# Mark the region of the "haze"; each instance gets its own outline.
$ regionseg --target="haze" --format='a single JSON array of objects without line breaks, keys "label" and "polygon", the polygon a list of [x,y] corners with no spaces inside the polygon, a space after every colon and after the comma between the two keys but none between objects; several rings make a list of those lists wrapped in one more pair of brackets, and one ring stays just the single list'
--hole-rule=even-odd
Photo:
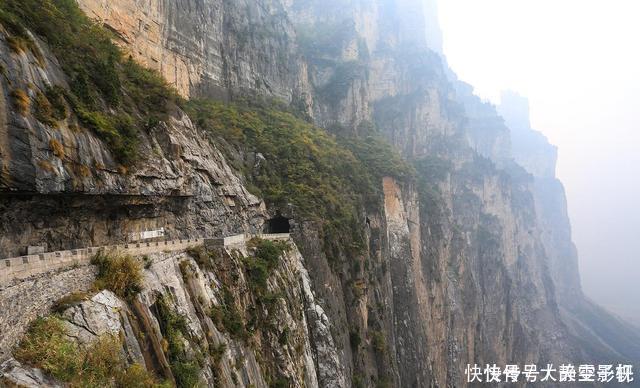
[{"label": "haze", "polygon": [[451,66],[461,79],[475,85],[478,95],[498,103],[501,90],[512,89],[530,99],[532,126],[546,135],[559,149],[558,175],[566,187],[574,240],[578,247],[583,287],[587,295],[613,312],[640,325],[640,286],[637,278],[640,274],[640,203],[640,118],[640,52],[637,41],[640,36],[640,1],[630,0],[439,0],[439,12],[444,38],[444,52]]}]

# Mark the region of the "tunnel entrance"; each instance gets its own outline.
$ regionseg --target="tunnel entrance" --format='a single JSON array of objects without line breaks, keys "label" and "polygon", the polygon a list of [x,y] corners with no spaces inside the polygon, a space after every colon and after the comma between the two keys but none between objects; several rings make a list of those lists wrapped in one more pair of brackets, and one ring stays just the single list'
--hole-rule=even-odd
[{"label": "tunnel entrance", "polygon": [[290,226],[289,219],[282,216],[277,216],[268,220],[267,221],[265,227],[265,233],[273,234],[278,233],[290,233]]}]

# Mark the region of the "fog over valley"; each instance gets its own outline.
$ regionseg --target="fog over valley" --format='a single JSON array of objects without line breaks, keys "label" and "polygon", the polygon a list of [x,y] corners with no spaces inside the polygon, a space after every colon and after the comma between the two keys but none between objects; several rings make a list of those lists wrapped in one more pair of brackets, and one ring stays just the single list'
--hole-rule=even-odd
[{"label": "fog over valley", "polygon": [[439,12],[444,38],[444,51],[450,64],[462,79],[474,85],[477,93],[498,105],[502,90],[514,90],[529,99],[532,127],[541,132],[558,148],[558,176],[565,185],[574,240],[578,249],[582,284],[587,295],[617,314],[640,325],[640,281],[640,240],[637,235],[640,230],[640,176],[637,172],[640,161],[640,52],[634,49],[640,29],[636,16],[640,13],[640,3],[630,0],[599,1],[503,0],[448,0],[439,2]]}]

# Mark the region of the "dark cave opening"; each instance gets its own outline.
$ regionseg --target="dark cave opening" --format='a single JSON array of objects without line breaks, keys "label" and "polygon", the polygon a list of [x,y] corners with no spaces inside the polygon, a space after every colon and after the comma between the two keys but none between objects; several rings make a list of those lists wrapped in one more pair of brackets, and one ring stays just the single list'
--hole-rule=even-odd
[{"label": "dark cave opening", "polygon": [[282,216],[277,216],[266,221],[265,228],[265,232],[270,234],[275,233],[290,233],[290,224],[289,219]]}]

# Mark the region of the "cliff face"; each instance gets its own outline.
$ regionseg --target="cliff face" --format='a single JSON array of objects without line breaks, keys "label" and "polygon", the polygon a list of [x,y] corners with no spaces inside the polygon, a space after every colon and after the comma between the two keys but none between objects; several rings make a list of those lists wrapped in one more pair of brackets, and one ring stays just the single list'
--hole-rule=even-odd
[{"label": "cliff face", "polygon": [[[364,143],[374,132],[387,140],[416,171],[412,177],[383,176],[375,183],[380,195],[358,202],[351,233],[364,236],[362,247],[337,247],[329,232],[331,220],[308,217],[289,202],[265,203],[244,188],[271,160],[243,143],[207,136],[211,122],[194,119],[176,105],[165,119],[141,134],[139,163],[127,173],[95,132],[75,129],[77,119],[72,113],[54,128],[43,124],[33,112],[19,113],[11,92],[19,87],[33,100],[51,84],[69,88],[69,79],[43,40],[36,39],[44,64],[31,52],[11,52],[8,32],[3,34],[0,55],[5,75],[0,84],[0,209],[0,253],[14,257],[26,245],[47,245],[51,250],[125,241],[129,233],[163,226],[170,237],[223,235],[259,231],[267,217],[279,214],[291,219],[293,246],[269,278],[268,292],[277,302],[261,300],[243,268],[248,248],[218,252],[215,269],[204,269],[187,254],[154,256],[145,273],[145,288],[134,304],[119,307],[140,322],[151,322],[141,331],[162,342],[159,300],[169,300],[167,309],[187,317],[189,347],[204,352],[225,344],[224,356],[216,361],[206,356],[200,378],[209,385],[265,387],[282,377],[293,386],[349,387],[380,386],[466,386],[466,364],[574,363],[611,357],[617,361],[638,360],[640,341],[636,332],[585,300],[580,289],[576,251],[572,243],[563,189],[555,177],[555,148],[530,128],[522,100],[507,97],[499,110],[474,96],[472,87],[458,80],[443,61],[432,3],[415,0],[315,1],[304,0],[191,1],[80,1],[79,6],[115,34],[114,41],[136,60],[160,72],[183,96],[231,99],[262,96],[278,97],[322,128]],[[251,332],[251,341],[231,337],[209,313],[212,307],[229,304],[229,293],[244,325],[249,323],[257,305],[273,320]],[[127,351],[143,356],[146,367],[166,377],[166,352],[129,334],[125,320],[113,330],[125,332]],[[226,129],[237,137],[247,117],[253,123],[256,115],[235,112]],[[20,285],[10,285],[3,295],[17,295]],[[104,305],[104,295],[81,303]],[[72,323],[77,317],[74,307],[63,315]],[[277,171],[289,181],[298,170]],[[280,340],[286,327],[292,342]],[[45,308],[54,301],[46,297],[39,302]]]},{"label": "cliff face", "polygon": [[532,175],[532,193],[534,198],[538,223],[542,232],[541,239],[548,257],[548,264],[556,291],[556,297],[564,321],[570,329],[571,334],[589,353],[592,358],[637,360],[640,356],[638,342],[640,337],[636,329],[623,322],[595,304],[582,294],[578,269],[578,253],[571,239],[571,228],[568,215],[566,198],[563,185],[555,176],[557,153],[556,147],[550,144],[542,134],[530,128],[528,100],[512,92],[504,92],[498,110],[511,130],[511,139],[514,159]]},{"label": "cliff face", "polygon": [[[23,254],[22,249],[28,245],[47,246],[49,250],[76,248],[125,240],[129,234],[170,225],[169,234],[174,237],[226,234],[254,231],[261,226],[264,209],[262,201],[248,192],[226,162],[220,151],[197,130],[187,115],[178,109],[166,120],[140,136],[139,156],[144,160],[154,159],[154,163],[140,163],[134,171],[129,171],[118,162],[105,143],[94,132],[82,127],[77,116],[72,114],[52,126],[38,120],[39,101],[52,86],[68,87],[68,81],[55,57],[41,41],[38,46],[43,63],[31,52],[15,53],[8,45],[7,35],[3,35],[0,44],[0,63],[4,72],[0,84],[0,115],[3,121],[0,130],[0,179],[1,213],[0,256],[11,257]],[[25,112],[18,111],[16,95],[24,95],[28,105]]]},{"label": "cliff face", "polygon": [[[196,379],[206,386],[268,387],[285,380],[295,387],[346,386],[345,375],[338,363],[324,311],[315,299],[302,258],[294,245],[289,245],[265,287],[258,292],[252,273],[244,270],[245,263],[254,251],[243,242],[232,247],[210,250],[207,257],[182,253],[160,253],[147,256],[144,271],[144,291],[133,300],[126,301],[107,290],[99,292],[91,291],[91,278],[96,275],[89,266],[73,269],[53,279],[42,278],[13,287],[0,293],[0,303],[5,304],[17,298],[10,292],[27,289],[33,298],[23,306],[17,300],[17,306],[40,310],[41,316],[64,291],[47,292],[53,288],[72,285],[63,276],[76,279],[72,289],[83,294],[55,307],[64,325],[66,335],[82,348],[110,335],[122,337],[123,348],[128,362],[144,365],[157,376],[182,386],[187,376],[183,369],[176,368],[176,355],[172,349],[177,345],[184,349],[182,365],[192,364]],[[44,386],[56,384],[11,359],[0,367],[7,380],[28,386]],[[232,325],[232,317],[250,323],[240,328]],[[15,311],[10,315],[19,319],[28,314]],[[21,332],[26,325],[18,325],[13,328]],[[2,351],[7,350],[7,344],[2,343]]]},{"label": "cliff face", "polygon": [[141,1],[124,1],[91,0],[78,2],[82,9],[90,16],[104,23],[116,34],[118,43],[127,49],[128,53],[145,65],[157,70],[184,96],[205,94],[226,98],[248,91],[272,95],[289,101],[307,91],[304,64],[295,50],[295,36],[283,4],[279,1],[225,1],[221,0]]}]

